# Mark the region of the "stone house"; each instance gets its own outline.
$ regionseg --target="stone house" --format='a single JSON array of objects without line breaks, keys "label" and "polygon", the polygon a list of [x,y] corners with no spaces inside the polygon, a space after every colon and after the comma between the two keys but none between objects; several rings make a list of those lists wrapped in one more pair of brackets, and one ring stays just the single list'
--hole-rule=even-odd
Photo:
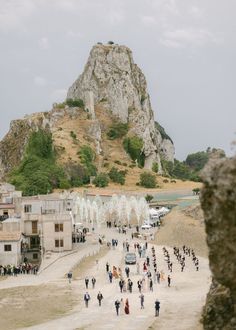
[{"label": "stone house", "polygon": [[16,232],[0,231],[0,265],[18,265],[21,261],[21,246],[22,236],[20,231]]},{"label": "stone house", "polygon": [[22,202],[21,219],[25,242],[23,250],[24,256],[30,260],[39,261],[42,255],[47,251],[60,252],[72,250],[72,232],[73,228],[71,214],[73,201],[71,199],[55,197],[52,195],[43,195],[45,196],[25,197],[22,198]]},{"label": "stone house", "polygon": [[0,186],[0,221],[1,221],[9,217],[11,217],[17,214],[19,215],[20,211],[20,207],[22,192],[20,191],[16,191],[14,186],[8,183],[1,183]]}]

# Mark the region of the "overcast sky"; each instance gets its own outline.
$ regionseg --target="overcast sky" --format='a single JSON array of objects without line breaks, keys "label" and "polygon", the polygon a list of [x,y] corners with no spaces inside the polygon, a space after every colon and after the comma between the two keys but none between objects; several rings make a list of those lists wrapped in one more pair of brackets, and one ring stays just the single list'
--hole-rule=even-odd
[{"label": "overcast sky", "polygon": [[133,52],[134,59],[146,76],[152,105],[155,115],[155,119],[162,124],[175,143],[177,159],[184,159],[188,153],[204,150],[209,146],[223,148],[228,154],[232,154],[231,143],[235,139],[236,125],[236,0],[80,0],[0,0],[0,36],[1,50],[0,73],[0,104],[1,108],[0,139],[7,133],[11,119],[21,118],[28,113],[50,110],[53,102],[64,100],[68,88],[82,71],[94,43],[112,40],[116,43],[127,45]]}]

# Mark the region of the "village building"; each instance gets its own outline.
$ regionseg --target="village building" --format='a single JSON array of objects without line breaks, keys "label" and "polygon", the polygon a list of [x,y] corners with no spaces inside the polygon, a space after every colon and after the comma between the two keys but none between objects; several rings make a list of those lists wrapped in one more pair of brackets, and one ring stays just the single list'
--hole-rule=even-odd
[{"label": "village building", "polygon": [[72,213],[73,199],[63,198],[53,195],[48,195],[29,197],[22,197],[22,204],[21,219],[24,236],[23,254],[28,260],[39,261],[46,251],[59,252],[72,250],[72,234],[73,228],[71,211]]},{"label": "village building", "polygon": [[4,220],[8,218],[16,215],[20,213],[20,208],[22,192],[20,191],[16,191],[14,186],[8,183],[0,183],[0,221]]}]

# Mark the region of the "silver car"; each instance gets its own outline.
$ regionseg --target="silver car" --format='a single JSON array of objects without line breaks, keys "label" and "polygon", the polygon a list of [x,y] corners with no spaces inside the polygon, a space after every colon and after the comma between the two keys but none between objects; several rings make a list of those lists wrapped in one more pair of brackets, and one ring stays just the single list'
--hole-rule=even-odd
[{"label": "silver car", "polygon": [[125,264],[136,264],[136,254],[131,252],[129,254],[128,252],[125,256]]}]

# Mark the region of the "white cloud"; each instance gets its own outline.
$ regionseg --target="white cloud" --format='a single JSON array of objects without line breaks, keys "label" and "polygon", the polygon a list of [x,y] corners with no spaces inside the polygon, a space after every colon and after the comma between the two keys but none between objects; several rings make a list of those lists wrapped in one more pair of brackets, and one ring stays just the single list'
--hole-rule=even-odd
[{"label": "white cloud", "polygon": [[168,47],[185,47],[187,46],[200,47],[210,43],[218,43],[221,41],[213,35],[210,31],[203,29],[199,29],[187,28],[185,29],[178,29],[171,31],[165,31],[162,36],[160,40],[160,43]]},{"label": "white cloud", "polygon": [[0,3],[0,30],[7,32],[7,31],[12,30],[18,29],[20,27],[22,28],[23,23],[25,19],[32,15],[32,14],[35,10],[35,4],[30,0],[23,0],[19,1],[11,0],[1,0]]},{"label": "white cloud", "polygon": [[106,16],[108,19],[110,23],[110,24],[114,25],[119,24],[123,22],[125,18],[125,14],[121,11],[118,11],[112,10],[106,14]]},{"label": "white cloud", "polygon": [[156,19],[152,16],[142,16],[141,18],[141,22],[146,26],[151,26],[156,24]]},{"label": "white cloud", "polygon": [[68,31],[67,31],[66,35],[71,38],[82,38],[83,36],[83,35],[80,31],[76,31],[70,30]]},{"label": "white cloud", "polygon": [[38,43],[40,48],[40,49],[45,50],[47,50],[49,47],[49,41],[47,37],[42,37],[39,41]]},{"label": "white cloud", "polygon": [[34,84],[38,86],[45,86],[47,83],[46,79],[40,76],[35,76],[34,79]]},{"label": "white cloud", "polygon": [[204,17],[204,13],[203,10],[196,6],[192,6],[189,11],[191,15],[195,18],[196,18],[200,19]]}]

